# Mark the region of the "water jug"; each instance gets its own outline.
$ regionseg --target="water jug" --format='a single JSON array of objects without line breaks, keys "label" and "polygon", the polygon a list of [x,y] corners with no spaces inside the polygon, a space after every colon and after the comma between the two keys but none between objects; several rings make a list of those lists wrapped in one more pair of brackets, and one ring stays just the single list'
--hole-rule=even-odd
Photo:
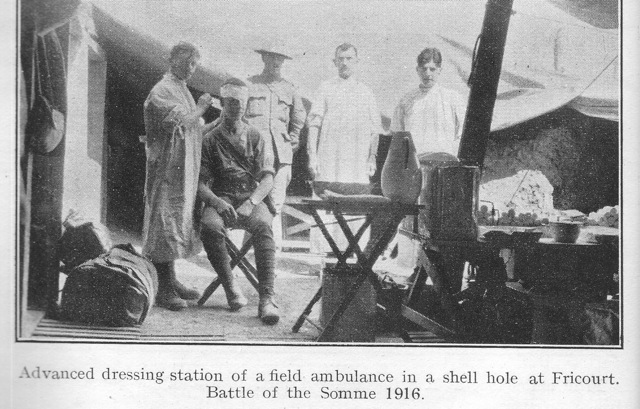
[{"label": "water jug", "polygon": [[420,194],[422,185],[422,174],[419,165],[414,144],[410,133],[403,131],[393,133],[388,153],[382,170],[381,179],[381,187],[383,195],[392,200],[411,204],[415,203]]}]

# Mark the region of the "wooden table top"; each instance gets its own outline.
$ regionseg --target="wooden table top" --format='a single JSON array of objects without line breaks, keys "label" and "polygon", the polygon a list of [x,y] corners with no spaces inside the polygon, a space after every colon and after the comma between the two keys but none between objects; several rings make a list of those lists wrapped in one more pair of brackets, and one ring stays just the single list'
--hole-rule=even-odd
[{"label": "wooden table top", "polygon": [[366,214],[383,211],[390,211],[407,215],[417,215],[424,205],[410,204],[392,201],[382,196],[364,195],[355,195],[353,196],[348,196],[332,197],[324,199],[302,199],[301,203],[315,209],[332,211],[333,210],[339,210],[343,213],[348,214]]}]

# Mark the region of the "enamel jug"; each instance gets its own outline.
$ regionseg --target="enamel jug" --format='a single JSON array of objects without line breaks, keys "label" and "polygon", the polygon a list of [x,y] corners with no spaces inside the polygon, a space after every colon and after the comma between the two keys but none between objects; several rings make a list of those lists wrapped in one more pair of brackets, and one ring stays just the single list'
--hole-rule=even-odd
[{"label": "enamel jug", "polygon": [[422,173],[418,161],[414,144],[410,133],[405,131],[393,133],[388,153],[381,174],[381,187],[383,195],[392,200],[404,203],[415,203],[420,194],[422,185]]}]

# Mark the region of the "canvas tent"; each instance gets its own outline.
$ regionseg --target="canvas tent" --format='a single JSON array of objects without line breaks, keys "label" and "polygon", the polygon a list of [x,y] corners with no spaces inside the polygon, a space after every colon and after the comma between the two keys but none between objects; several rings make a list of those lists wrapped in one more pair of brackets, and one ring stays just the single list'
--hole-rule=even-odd
[{"label": "canvas tent", "polygon": [[[182,39],[194,42],[201,47],[204,65],[217,79],[229,75],[247,77],[261,71],[261,61],[253,49],[276,42],[290,49],[295,59],[285,64],[284,73],[309,98],[321,81],[335,75],[331,60],[335,46],[348,40],[359,48],[361,77],[376,94],[383,116],[389,117],[402,94],[416,86],[415,57],[423,47],[431,45],[442,48],[445,58],[442,82],[465,94],[475,41],[480,31],[484,12],[484,1],[463,1],[464,13],[449,1],[378,1],[370,3],[361,1],[307,1],[207,2],[178,1],[164,2],[150,1],[92,0],[99,11],[93,17],[101,21],[107,16],[129,28],[125,30],[104,29],[101,33],[110,42],[122,44],[122,49],[158,68],[163,56],[161,50]],[[617,9],[598,7],[569,7],[570,1],[516,0],[510,25],[492,130],[502,129],[546,113],[568,104],[584,114],[617,120],[618,30],[598,28],[586,22],[607,19],[601,26],[611,27],[617,16]],[[204,83],[201,75],[189,85],[216,94],[218,82]],[[574,11],[582,20],[565,11]]]}]

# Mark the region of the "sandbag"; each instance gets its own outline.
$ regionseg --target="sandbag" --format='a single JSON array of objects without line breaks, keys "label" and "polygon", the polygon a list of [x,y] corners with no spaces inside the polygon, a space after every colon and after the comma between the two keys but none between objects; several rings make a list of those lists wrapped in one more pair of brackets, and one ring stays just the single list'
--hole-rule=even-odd
[{"label": "sandbag", "polygon": [[61,295],[61,316],[63,320],[94,325],[117,326],[132,326],[142,324],[154,303],[156,271],[152,263],[137,252],[131,244],[114,246],[110,251],[73,269],[68,275]]}]

